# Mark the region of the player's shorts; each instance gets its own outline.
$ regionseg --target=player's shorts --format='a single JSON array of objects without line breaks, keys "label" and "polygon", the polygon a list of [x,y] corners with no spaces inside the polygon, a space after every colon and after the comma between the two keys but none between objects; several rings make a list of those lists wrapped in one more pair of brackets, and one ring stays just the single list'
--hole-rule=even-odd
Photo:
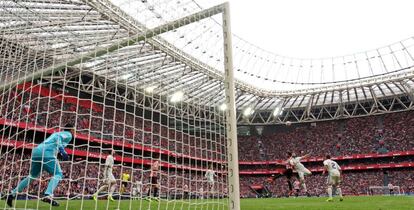
[{"label": "player's shorts", "polygon": [[158,177],[154,176],[152,177],[150,177],[150,183],[154,185],[157,185],[158,183]]},{"label": "player's shorts", "polygon": [[40,177],[42,170],[45,171],[54,176],[58,176],[63,177],[63,174],[61,168],[57,159],[55,158],[34,157],[31,158],[31,163],[30,176],[34,178]]},{"label": "player's shorts", "polygon": [[104,182],[109,184],[110,183],[116,182],[116,180],[113,174],[111,174],[104,177]]},{"label": "player's shorts", "polygon": [[329,186],[330,185],[339,185],[341,181],[341,180],[340,176],[333,176],[329,175],[328,178],[327,182]]},{"label": "player's shorts", "polygon": [[301,181],[302,180],[303,180],[305,175],[309,175],[312,173],[307,169],[305,168],[303,169],[299,171],[298,170],[298,175]]},{"label": "player's shorts", "polygon": [[122,186],[127,187],[128,185],[128,181],[122,181],[121,184]]},{"label": "player's shorts", "polygon": [[214,179],[207,179],[207,183],[211,185],[215,184],[214,183]]},{"label": "player's shorts", "polygon": [[284,172],[284,174],[288,179],[292,179],[291,178],[293,175],[293,170],[289,168],[290,169],[286,169]]}]

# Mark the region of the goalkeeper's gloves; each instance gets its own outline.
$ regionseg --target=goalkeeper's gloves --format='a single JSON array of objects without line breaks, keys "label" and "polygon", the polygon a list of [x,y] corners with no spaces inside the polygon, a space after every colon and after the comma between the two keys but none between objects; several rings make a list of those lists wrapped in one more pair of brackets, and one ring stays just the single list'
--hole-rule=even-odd
[{"label": "goalkeeper's gloves", "polygon": [[63,160],[66,161],[69,159],[68,155],[62,146],[61,148],[60,146],[59,151],[60,155],[61,155]]}]

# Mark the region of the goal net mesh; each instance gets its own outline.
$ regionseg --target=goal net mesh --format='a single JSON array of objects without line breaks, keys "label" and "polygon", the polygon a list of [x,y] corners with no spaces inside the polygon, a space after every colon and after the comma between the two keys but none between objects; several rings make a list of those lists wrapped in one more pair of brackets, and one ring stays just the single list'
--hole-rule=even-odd
[{"label": "goal net mesh", "polygon": [[[77,127],[74,136],[65,149],[70,159],[66,161],[57,155],[56,162],[62,172],[62,178],[53,192],[53,197],[66,209],[228,209],[227,150],[226,117],[225,106],[219,104],[223,102],[225,88],[223,83],[201,72],[170,54],[159,44],[163,39],[155,39],[151,31],[133,22],[121,21],[120,12],[106,1],[86,1],[35,0],[31,1],[0,1],[0,130],[0,193],[4,200],[26,176],[32,175],[32,180],[27,187],[16,193],[13,204],[16,208],[35,209],[50,209],[50,205],[41,201],[58,168],[47,170],[47,164],[42,162],[40,176],[34,176],[32,150],[53,134],[62,130],[65,125],[71,124]],[[111,150],[115,150],[113,172],[116,184],[113,194],[114,201],[107,201],[109,189],[100,193],[96,202],[92,198],[97,189],[105,183],[105,162]],[[178,24],[164,32],[171,37],[177,36],[178,42],[182,33],[191,33],[187,27]],[[214,185],[205,175],[208,168],[215,172]],[[159,171],[150,168],[159,160]],[[156,184],[152,181],[151,172],[157,177]],[[0,200],[0,208],[6,208],[7,204]]]},{"label": "goal net mesh", "polygon": [[402,193],[399,186],[369,186],[368,189],[368,195],[401,195]]}]

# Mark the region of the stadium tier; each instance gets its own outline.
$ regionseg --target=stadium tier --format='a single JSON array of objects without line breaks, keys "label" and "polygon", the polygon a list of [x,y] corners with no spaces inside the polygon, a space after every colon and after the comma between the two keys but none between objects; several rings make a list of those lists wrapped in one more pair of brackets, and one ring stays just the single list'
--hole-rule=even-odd
[{"label": "stadium tier", "polygon": [[[139,180],[147,174],[152,161],[148,157],[155,154],[161,155],[161,166],[164,172],[162,176],[178,176],[174,173],[180,173],[181,178],[168,180],[176,183],[172,188],[170,184],[161,185],[161,193],[166,197],[172,192],[182,191],[184,183],[188,183],[190,195],[198,196],[200,187],[207,188],[203,182],[203,174],[210,162],[221,166],[221,161],[215,157],[219,152],[207,145],[204,151],[190,146],[195,139],[183,133],[177,135],[175,131],[148,121],[137,123],[133,126],[131,114],[118,111],[114,120],[109,120],[114,116],[109,114],[94,118],[104,112],[111,113],[97,103],[86,99],[82,100],[74,96],[49,87],[27,83],[17,87],[11,98],[2,98],[8,102],[22,104],[16,109],[7,111],[2,109],[0,123],[5,133],[1,143],[3,151],[14,149],[23,152],[24,156],[6,155],[6,159],[2,164],[4,170],[14,169],[20,165],[21,170],[13,170],[16,175],[28,173],[30,154],[30,150],[36,146],[39,136],[49,135],[57,131],[61,103],[68,110],[73,109],[76,104],[80,113],[92,113],[88,115],[78,115],[77,119],[69,116],[63,119],[64,124],[76,119],[77,128],[76,144],[65,150],[79,162],[72,170],[77,176],[66,176],[64,188],[59,188],[55,193],[62,197],[68,194],[72,196],[87,195],[97,190],[99,162],[107,156],[101,153],[100,144],[122,151],[114,159],[123,164],[113,174],[120,178],[120,171],[128,170],[132,175],[132,180]],[[287,145],[299,154],[311,152],[312,156],[302,161],[310,170],[316,173],[308,183],[312,195],[324,195],[324,188],[318,185],[325,179],[320,174],[324,154],[336,154],[333,158],[341,164],[344,175],[343,193],[347,195],[365,195],[369,193],[369,186],[383,186],[386,173],[388,182],[398,184],[405,193],[413,192],[414,145],[412,139],[414,129],[408,124],[398,122],[402,119],[409,122],[412,118],[413,112],[403,112],[391,114],[320,123],[294,125],[287,128],[283,125],[265,127],[260,136],[251,126],[253,136],[239,136],[241,191],[241,197],[253,197],[257,196],[251,188],[252,185],[266,186],[274,196],[287,196],[288,191],[282,178],[273,180],[273,176],[283,173],[286,154],[283,148]],[[114,139],[109,135],[98,135],[102,125],[101,121],[108,122],[102,126],[111,131],[114,126]],[[11,186],[16,186],[17,179],[2,182],[2,188],[5,194]],[[180,136],[174,145],[167,145],[168,141],[162,141],[169,136]],[[57,117],[51,117],[46,121],[46,113],[54,113]],[[13,158],[19,161],[8,166],[7,161]],[[142,190],[147,191],[149,183],[144,181]],[[3,180],[8,180],[9,174],[3,171]],[[70,164],[64,164],[61,168],[69,168]],[[29,117],[35,113],[39,113],[36,118]],[[368,182],[364,181],[364,177],[371,177]],[[131,167],[141,165],[141,170]],[[266,151],[263,156],[258,156],[262,151]],[[126,192],[132,193],[132,184],[131,187]],[[363,130],[358,128],[367,124]],[[261,147],[256,143],[261,141]]]}]

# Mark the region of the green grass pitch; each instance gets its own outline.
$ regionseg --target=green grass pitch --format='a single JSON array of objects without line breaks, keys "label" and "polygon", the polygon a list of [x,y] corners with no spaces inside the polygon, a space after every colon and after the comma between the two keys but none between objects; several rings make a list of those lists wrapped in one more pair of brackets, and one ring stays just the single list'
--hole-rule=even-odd
[{"label": "green grass pitch", "polygon": [[[257,199],[241,199],[241,209],[244,210],[414,210],[414,196],[360,196],[358,197],[345,197],[345,201],[341,202],[336,198],[332,203],[325,202],[325,198],[279,198]],[[60,201],[61,207],[51,207],[44,203],[32,200],[30,201],[17,201],[16,209],[38,209],[69,210],[78,210],[82,209],[89,210],[126,210],[130,209],[139,210],[152,210],[159,209],[178,210],[182,209],[187,210],[208,210],[223,209],[216,204],[219,202],[225,202],[225,200],[220,201],[214,200],[215,204],[208,200],[192,200],[188,202],[178,201],[155,201],[137,200],[131,201],[127,200],[111,202],[105,200],[101,200],[97,202],[90,200],[86,200],[82,202],[78,200],[66,201]],[[0,203],[0,209],[7,209],[3,199]]]}]

